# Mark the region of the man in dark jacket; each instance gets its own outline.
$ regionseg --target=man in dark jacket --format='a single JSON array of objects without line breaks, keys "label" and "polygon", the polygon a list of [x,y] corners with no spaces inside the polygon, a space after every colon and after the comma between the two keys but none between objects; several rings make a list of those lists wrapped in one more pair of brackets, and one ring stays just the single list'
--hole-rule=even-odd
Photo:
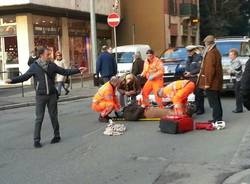
[{"label": "man in dark jacket", "polygon": [[201,70],[198,79],[197,83],[199,88],[201,88],[205,90],[208,100],[209,104],[213,111],[213,122],[220,121],[222,121],[222,117],[223,113],[220,97],[220,91],[222,90],[223,78],[223,73],[221,59],[221,55],[217,48],[216,48],[214,36],[210,35],[208,35],[204,40],[206,46],[203,55],[203,60],[201,66]]},{"label": "man in dark jacket", "polygon": [[82,67],[78,69],[64,69],[59,67],[55,64],[49,61],[50,51],[46,48],[39,48],[38,51],[39,58],[31,65],[28,71],[24,74],[15,78],[6,80],[6,83],[12,84],[21,82],[25,81],[29,79],[33,76],[36,83],[36,115],[34,135],[34,148],[41,148],[40,139],[41,139],[40,134],[46,106],[47,105],[50,117],[54,131],[54,137],[51,141],[51,144],[57,143],[61,140],[60,136],[58,119],[57,100],[57,91],[55,87],[55,78],[56,74],[58,74],[66,76],[75,74],[86,71],[86,68]]},{"label": "man in dark jacket", "polygon": [[139,51],[135,53],[134,60],[132,67],[132,74],[136,76],[141,74],[143,70],[144,65],[144,61],[141,56],[141,54]]},{"label": "man in dark jacket", "polygon": [[241,81],[241,89],[242,99],[244,106],[248,109],[246,110],[250,110],[250,84],[249,86],[250,82],[250,57],[245,66],[245,69],[242,76]]},{"label": "man in dark jacket", "polygon": [[134,60],[132,67],[132,69],[131,73],[135,76],[136,76],[139,81],[141,85],[141,87],[142,89],[147,80],[145,77],[140,76],[141,72],[142,73],[144,66],[144,61],[141,56],[141,54],[139,51],[135,53]]},{"label": "man in dark jacket", "polygon": [[[202,60],[202,56],[200,53],[196,53],[198,52],[198,50],[197,46],[193,45],[190,45],[186,47],[186,48],[188,52],[188,58],[185,69],[184,77],[196,83],[200,69]],[[205,110],[204,109],[204,90],[198,87],[196,87],[195,92],[195,101],[197,109],[197,110],[196,114],[199,115],[203,114]]]},{"label": "man in dark jacket", "polygon": [[111,79],[111,77],[116,75],[117,73],[117,65],[115,60],[113,56],[108,52],[108,48],[107,46],[103,46],[102,48],[102,52],[98,58],[97,60],[96,67],[96,73],[98,77],[100,73],[103,80],[105,84],[107,82]]},{"label": "man in dark jacket", "polygon": [[36,52],[37,52],[37,49],[36,49],[32,51],[31,50],[31,54],[28,60],[28,66],[29,66],[33,63],[38,59]]}]

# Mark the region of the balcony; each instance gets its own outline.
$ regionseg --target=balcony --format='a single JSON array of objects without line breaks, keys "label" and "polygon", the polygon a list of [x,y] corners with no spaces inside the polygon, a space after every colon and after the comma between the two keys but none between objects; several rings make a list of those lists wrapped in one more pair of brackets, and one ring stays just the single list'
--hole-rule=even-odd
[{"label": "balcony", "polygon": [[180,4],[180,15],[183,16],[192,16],[196,17],[197,15],[197,5],[195,4],[187,3],[184,3]]}]

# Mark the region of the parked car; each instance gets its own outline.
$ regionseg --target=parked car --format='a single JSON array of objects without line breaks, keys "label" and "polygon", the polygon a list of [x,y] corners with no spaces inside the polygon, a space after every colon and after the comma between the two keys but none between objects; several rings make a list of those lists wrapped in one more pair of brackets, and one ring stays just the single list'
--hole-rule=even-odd
[{"label": "parked car", "polygon": [[164,82],[170,82],[178,79],[178,75],[180,71],[181,72],[185,70],[185,67],[188,57],[187,51],[185,47],[177,47],[173,48],[169,48],[164,51],[161,55],[160,57],[162,60],[164,64],[165,71],[164,78]]},{"label": "parked car", "polygon": [[[121,46],[117,47],[117,60],[118,76],[120,76],[128,72],[131,72],[132,68],[132,64],[134,60],[134,57],[135,53],[139,51],[141,54],[143,60],[145,60],[147,56],[146,53],[150,48],[150,46],[148,45],[124,45],[126,46]],[[116,49],[113,49],[113,52],[115,58],[115,53]]]},{"label": "parked car", "polygon": [[238,49],[239,53],[239,58],[241,61],[243,65],[243,70],[245,65],[245,64],[249,58],[250,54],[250,38],[246,37],[230,37],[226,38],[222,38],[216,39],[216,45],[220,52],[222,56],[223,74],[223,91],[233,91],[234,89],[234,85],[235,77],[230,75],[228,71],[231,63],[230,64],[230,59],[228,56],[230,49],[234,48]]}]

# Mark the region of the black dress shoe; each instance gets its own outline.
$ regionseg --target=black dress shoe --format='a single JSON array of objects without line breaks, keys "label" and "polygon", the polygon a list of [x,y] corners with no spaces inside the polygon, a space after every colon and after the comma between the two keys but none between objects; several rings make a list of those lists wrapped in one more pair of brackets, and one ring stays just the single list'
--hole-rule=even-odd
[{"label": "black dress shoe", "polygon": [[51,144],[54,144],[60,142],[61,138],[59,137],[55,137],[51,140]]},{"label": "black dress shoe", "polygon": [[37,148],[41,148],[42,146],[40,142],[36,141],[34,143],[34,147]]},{"label": "black dress shoe", "polygon": [[69,90],[67,90],[65,94],[66,95],[70,94],[69,93]]},{"label": "black dress shoe", "polygon": [[236,113],[242,113],[244,111],[240,111],[234,110],[231,112]]}]

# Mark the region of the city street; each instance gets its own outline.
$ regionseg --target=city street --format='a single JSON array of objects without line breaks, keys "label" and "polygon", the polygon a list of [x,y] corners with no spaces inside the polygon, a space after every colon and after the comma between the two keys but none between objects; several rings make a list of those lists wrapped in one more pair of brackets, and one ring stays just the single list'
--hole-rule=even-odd
[{"label": "city street", "polygon": [[[249,152],[250,136],[249,111],[242,114],[235,114],[231,113],[234,107],[235,102],[233,97],[223,97],[224,119],[227,123],[226,129],[218,131],[195,131],[184,134],[174,135],[160,133],[158,127],[158,122],[126,122],[127,127],[127,131],[123,136],[111,137],[103,135],[105,124],[102,124],[97,121],[97,114],[93,113],[90,108],[91,99],[86,99],[77,101],[65,102],[59,104],[59,117],[61,128],[62,142],[51,146],[50,141],[53,135],[52,129],[47,113],[46,115],[42,130],[42,140],[43,148],[34,150],[32,137],[34,121],[34,106],[9,110],[0,111],[0,184],[17,184],[21,183],[30,184],[67,184],[71,183],[78,184],[170,184],[174,183],[177,184],[218,184],[223,182],[227,177],[244,169],[249,168],[250,162]],[[206,114],[197,118],[196,116],[194,121],[211,119],[210,111],[206,103]]]}]

